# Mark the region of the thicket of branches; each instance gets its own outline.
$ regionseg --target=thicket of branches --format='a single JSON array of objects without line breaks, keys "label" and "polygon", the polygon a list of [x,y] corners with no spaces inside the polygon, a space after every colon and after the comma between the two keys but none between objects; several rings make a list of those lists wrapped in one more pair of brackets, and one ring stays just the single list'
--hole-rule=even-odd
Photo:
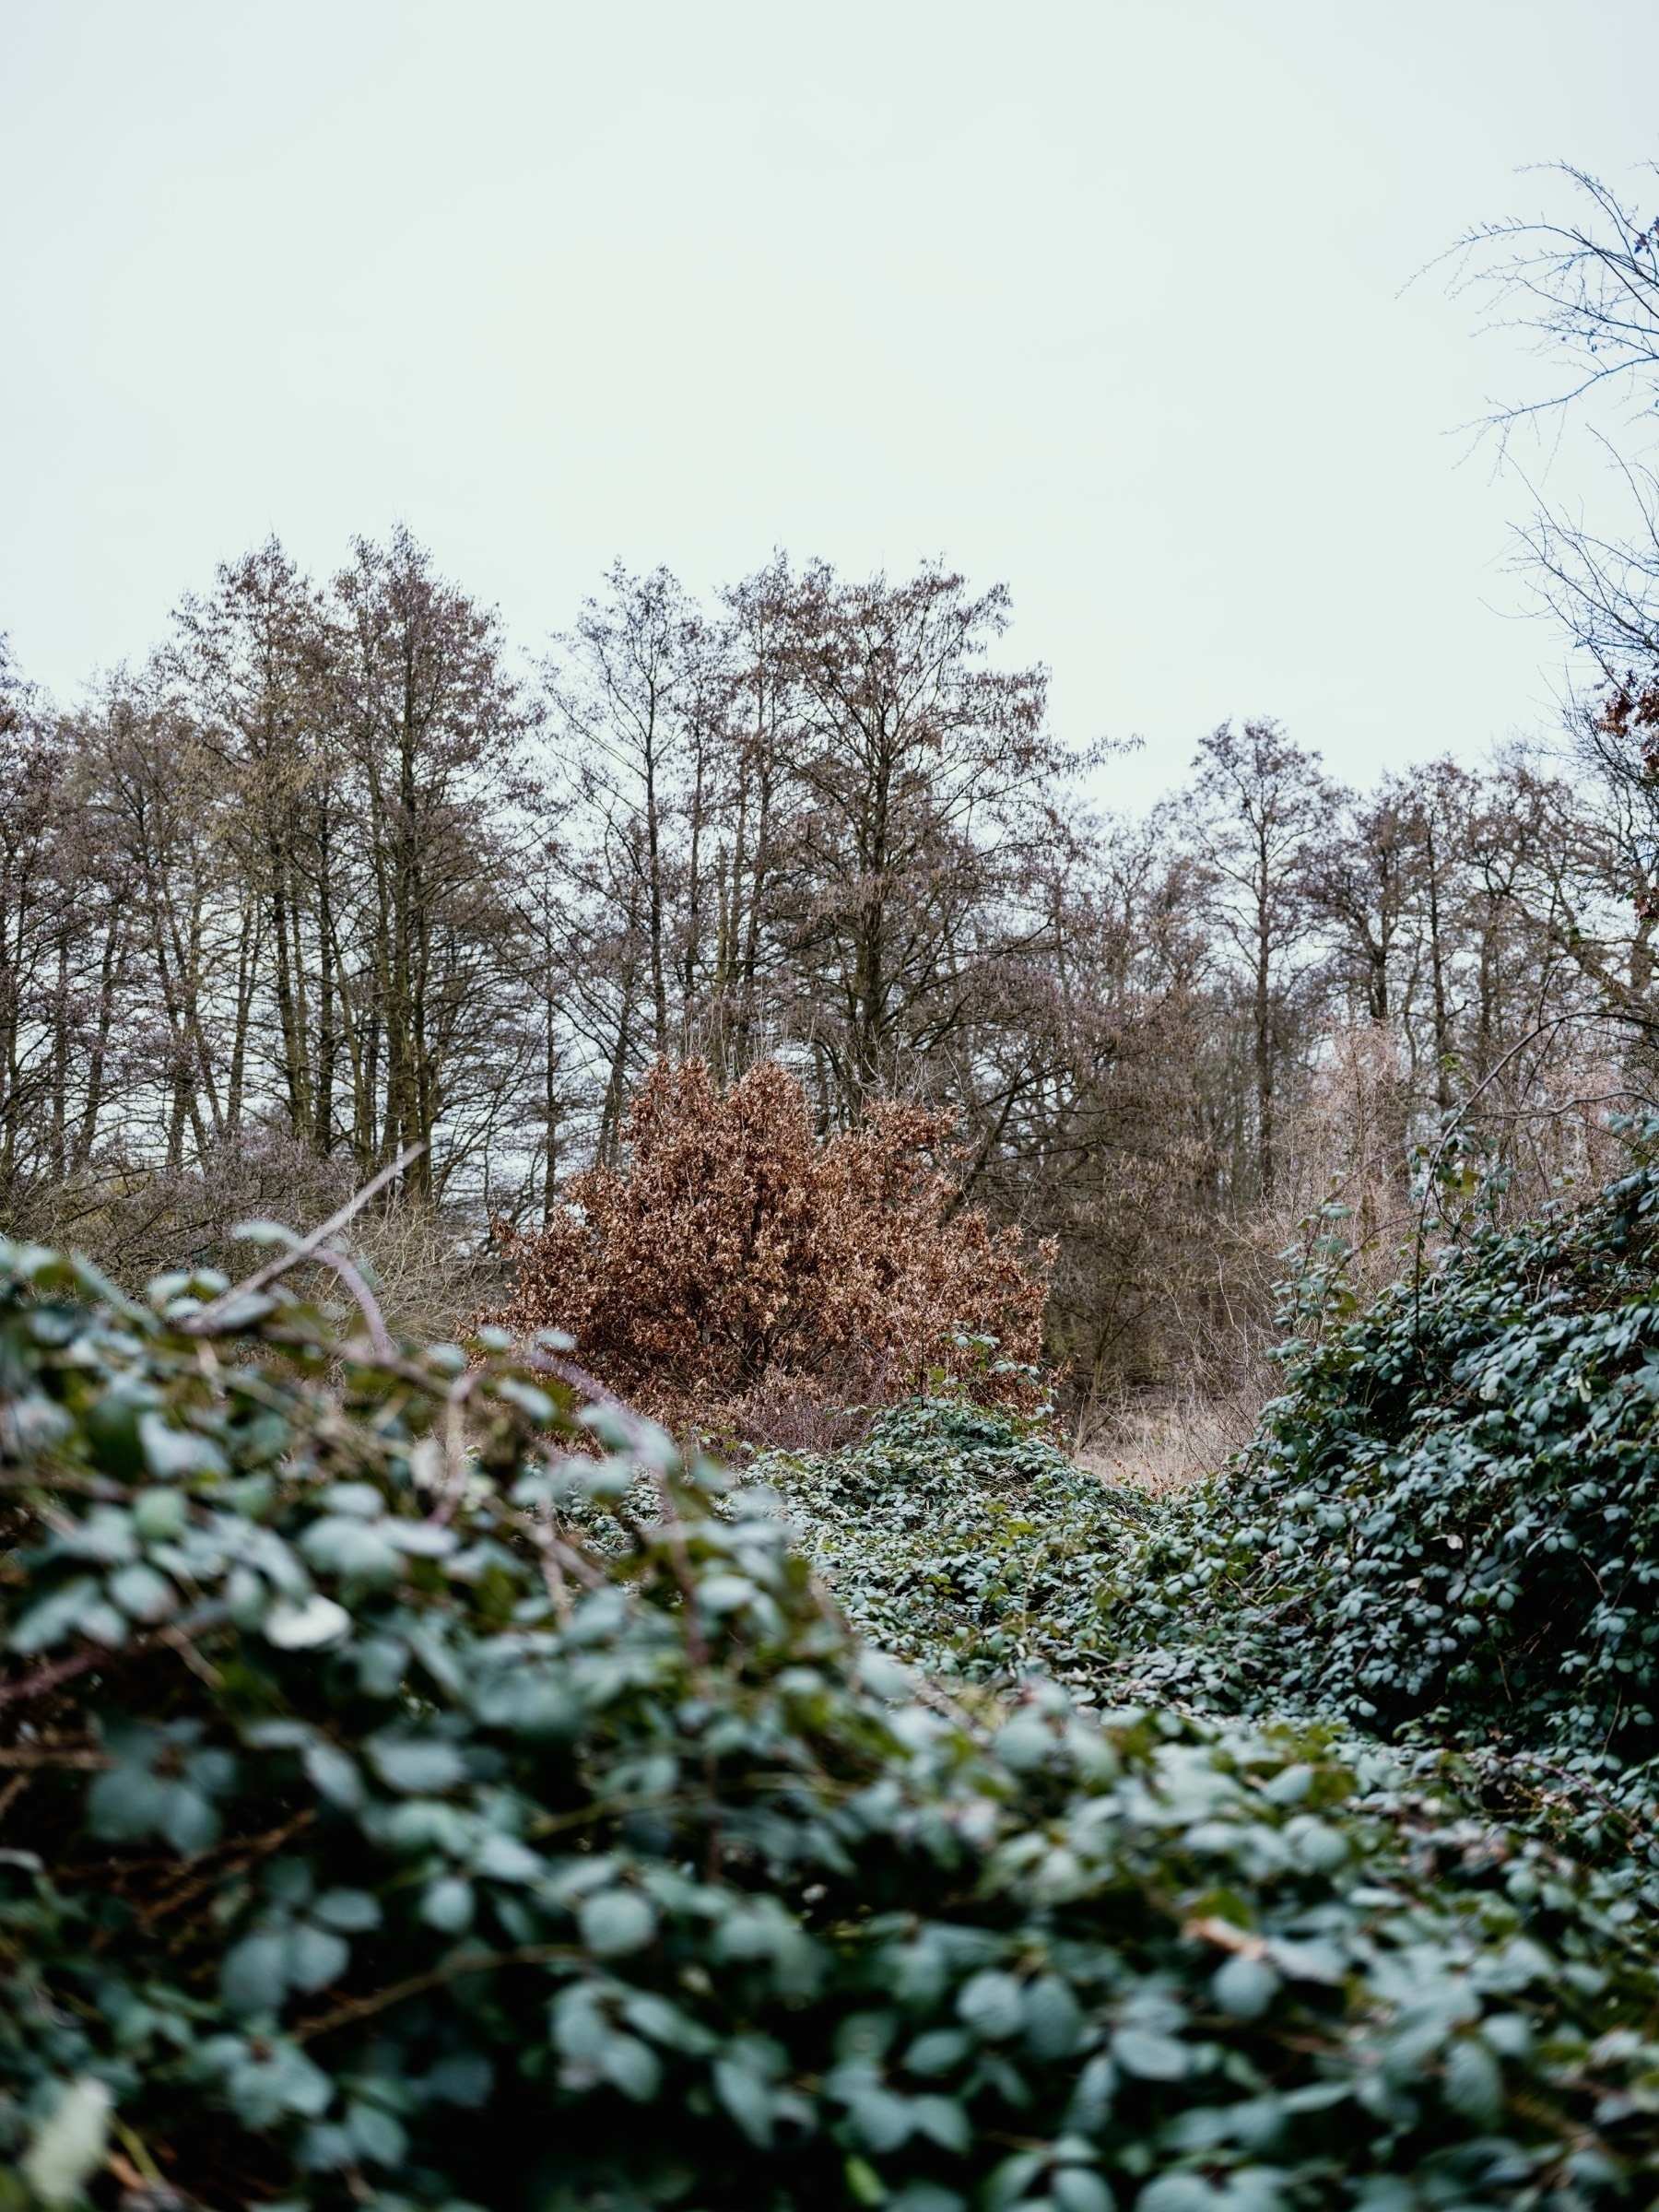
[{"label": "thicket of branches", "polygon": [[401,533],[317,585],[274,543],[222,571],[148,661],[60,710],[6,674],[0,751],[0,1226],[88,1249],[129,1280],[159,1265],[220,1260],[227,1228],[251,1212],[316,1218],[412,1142],[427,1145],[408,1198],[362,1232],[388,1300],[425,1333],[505,1294],[485,1223],[547,1228],[571,1175],[621,1162],[628,1107],[653,1064],[706,1061],[717,1089],[775,1062],[805,1084],[818,1136],[861,1127],[878,1099],[953,1118],[964,1204],[1059,1250],[1046,1329],[1086,1409],[1179,1372],[1224,1386],[1265,1341],[1279,1250],[1338,1175],[1381,1278],[1409,1220],[1409,1160],[1458,1116],[1516,1175],[1518,1199],[1596,1170],[1605,1108],[1650,1096],[1659,787],[1641,674],[1594,702],[1571,774],[1516,755],[1480,771],[1443,759],[1352,794],[1271,721],[1225,726],[1201,741],[1187,787],[1140,819],[1112,809],[1112,754],[1068,749],[1049,728],[1043,672],[1007,663],[1008,598],[932,567],[895,584],[782,559],[699,606],[669,574],[614,571],[543,665],[517,660],[495,620]]}]

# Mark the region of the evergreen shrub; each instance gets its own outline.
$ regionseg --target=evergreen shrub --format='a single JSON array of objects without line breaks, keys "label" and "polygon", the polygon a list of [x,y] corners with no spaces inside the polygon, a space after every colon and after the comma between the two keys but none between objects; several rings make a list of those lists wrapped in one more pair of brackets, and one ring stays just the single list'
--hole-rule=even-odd
[{"label": "evergreen shrub", "polygon": [[1300,1285],[1301,1319],[1326,1324],[1287,1347],[1287,1385],[1240,1462],[1164,1512],[1123,1556],[1111,1618],[1125,1676],[1224,1712],[1311,1712],[1377,1734],[1517,1748],[1602,1771],[1637,1768],[1659,1752],[1659,1291],[1654,1265],[1659,1168],[1640,1165],[1583,1211],[1505,1230],[1477,1225],[1434,1269],[1405,1276],[1367,1312],[1344,1317],[1340,1268]]},{"label": "evergreen shrub", "polygon": [[1103,1661],[1111,1650],[1111,1602],[1120,1556],[1151,1517],[1134,1492],[1110,1488],[1072,1464],[1046,1417],[979,1403],[940,1383],[928,1394],[878,1413],[863,1444],[817,1454],[770,1453],[750,1464],[750,1479],[776,1488],[794,1542],[860,1635],[943,1681],[988,1683],[1038,1671],[1059,1680],[1084,1702],[1097,1697]]}]

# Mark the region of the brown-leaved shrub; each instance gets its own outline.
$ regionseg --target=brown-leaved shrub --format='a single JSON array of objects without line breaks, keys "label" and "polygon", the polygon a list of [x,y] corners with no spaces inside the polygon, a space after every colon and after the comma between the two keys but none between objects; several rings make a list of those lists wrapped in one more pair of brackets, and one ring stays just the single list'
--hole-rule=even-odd
[{"label": "brown-leaved shrub", "polygon": [[637,1094],[625,1130],[626,1167],[596,1167],[571,1178],[554,1220],[538,1234],[498,1230],[516,1277],[501,1323],[519,1334],[556,1326],[574,1335],[583,1366],[668,1423],[768,1443],[811,1445],[835,1441],[856,1426],[844,1409],[897,1402],[938,1372],[982,1401],[1030,1406],[1040,1394],[1033,1375],[1053,1248],[1028,1253],[1017,1230],[995,1230],[975,1208],[953,1209],[960,1190],[949,1171],[948,1120],[910,1104],[875,1103],[859,1127],[818,1139],[802,1086],[776,1064],[755,1065],[723,1095],[703,1060],[674,1067],[659,1062]]}]

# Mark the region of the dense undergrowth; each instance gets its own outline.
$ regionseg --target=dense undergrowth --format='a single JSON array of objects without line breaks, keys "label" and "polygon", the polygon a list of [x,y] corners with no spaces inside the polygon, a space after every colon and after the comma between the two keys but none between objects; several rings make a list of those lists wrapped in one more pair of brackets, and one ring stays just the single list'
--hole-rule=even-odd
[{"label": "dense undergrowth", "polygon": [[[1646,1166],[1611,1185],[1579,1216],[1468,1234],[1438,1268],[1402,1279],[1371,1308],[1287,1348],[1287,1384],[1240,1463],[1165,1512],[1126,1557],[1112,1596],[1113,1641],[1138,1681],[1225,1712],[1311,1712],[1382,1735],[1519,1748],[1606,1773],[1638,1768],[1659,1751],[1659,1281],[1655,1277],[1659,1172]],[[1304,1317],[1324,1318],[1342,1302],[1340,1276],[1302,1285]]]},{"label": "dense undergrowth", "polygon": [[1102,1602],[1129,1535],[1151,1517],[1133,1493],[1112,1489],[1074,1465],[1044,1419],[984,1406],[957,1394],[934,1394],[878,1413],[863,1444],[829,1453],[768,1453],[751,1465],[751,1478],[775,1488],[797,1546],[864,1637],[941,1681],[993,1682],[1040,1670],[1088,1701],[1109,1645],[1109,1611]]},{"label": "dense undergrowth", "polygon": [[1659,2068],[1647,1754],[1650,1224],[1659,1182],[1640,1173],[1577,1224],[1472,1240],[1439,1270],[1302,1349],[1244,1467],[1191,1499],[1152,1507],[1074,1471],[1030,1419],[940,1396],[886,1412],[855,1452],[761,1462],[740,1486],[611,1403],[582,1407],[555,1346],[378,1350],[279,1290],[225,1300],[218,1279],[166,1282],[136,1306],[69,1261],[8,1247],[1,1280],[0,2204],[194,2205],[619,2212],[893,2205],[900,2212],[1171,2212],[1649,2206],[1659,2190]]}]

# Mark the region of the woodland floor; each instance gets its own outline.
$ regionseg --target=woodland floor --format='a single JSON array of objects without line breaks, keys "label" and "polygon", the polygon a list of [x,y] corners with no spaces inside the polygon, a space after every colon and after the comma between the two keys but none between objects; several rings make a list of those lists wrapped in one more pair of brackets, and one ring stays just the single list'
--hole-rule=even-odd
[{"label": "woodland floor", "polygon": [[1250,1439],[1261,1405],[1256,1394],[1215,1395],[1198,1393],[1144,1393],[1104,1410],[1088,1426],[1071,1455],[1075,1466],[1111,1484],[1134,1487],[1158,1499],[1182,1491],[1219,1467]]}]

